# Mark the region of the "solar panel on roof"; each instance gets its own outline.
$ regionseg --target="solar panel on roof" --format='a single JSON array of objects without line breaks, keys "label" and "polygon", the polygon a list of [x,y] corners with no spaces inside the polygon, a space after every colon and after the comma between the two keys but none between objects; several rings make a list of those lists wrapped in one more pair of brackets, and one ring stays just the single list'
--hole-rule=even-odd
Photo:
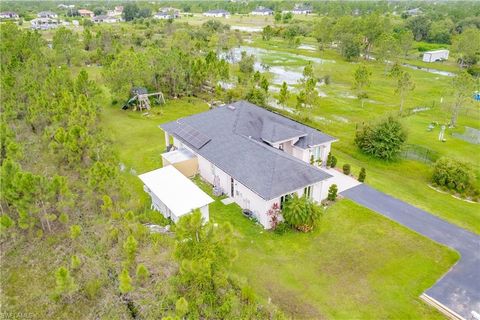
[{"label": "solar panel on roof", "polygon": [[191,126],[181,123],[179,123],[180,127],[176,133],[179,136],[190,144],[194,147],[198,149],[202,148],[204,145],[208,143],[211,139]]}]

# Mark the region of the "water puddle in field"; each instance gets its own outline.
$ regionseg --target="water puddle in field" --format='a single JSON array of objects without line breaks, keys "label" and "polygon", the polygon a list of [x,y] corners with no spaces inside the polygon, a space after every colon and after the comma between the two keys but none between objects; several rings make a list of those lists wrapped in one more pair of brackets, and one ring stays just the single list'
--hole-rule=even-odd
[{"label": "water puddle in field", "polygon": [[425,71],[434,74],[451,77],[454,77],[456,74],[452,72],[444,71],[436,69],[431,68],[427,68],[413,65],[407,64],[402,64],[402,65],[411,69]]},{"label": "water puddle in field", "polygon": [[[220,53],[219,57],[222,58],[231,63],[238,63],[241,59],[241,54],[244,50],[249,55],[255,56],[256,60],[254,67],[255,71],[268,72],[273,75],[272,84],[276,85],[280,85],[285,82],[289,85],[296,85],[303,76],[303,67],[293,67],[278,65],[276,65],[295,61],[296,60],[310,61],[317,64],[330,63],[336,62],[332,60],[324,60],[324,59],[297,54],[284,52],[275,50],[270,50],[246,46],[241,46],[232,49],[228,52]],[[263,62],[264,58],[270,58],[275,56],[274,65],[268,65]]]},{"label": "water puddle in field", "polygon": [[234,25],[230,27],[232,28],[230,29],[235,30],[247,32],[262,32],[264,28],[260,27],[242,26],[238,26]]},{"label": "water puddle in field", "polygon": [[299,46],[298,45],[297,49],[300,49],[312,51],[316,51],[317,49],[316,47],[312,45],[303,44]]}]

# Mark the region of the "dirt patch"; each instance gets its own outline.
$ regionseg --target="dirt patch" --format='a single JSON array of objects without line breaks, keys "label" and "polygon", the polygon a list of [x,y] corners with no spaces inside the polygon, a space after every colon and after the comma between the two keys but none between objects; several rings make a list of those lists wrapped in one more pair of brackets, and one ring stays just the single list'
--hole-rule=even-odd
[{"label": "dirt patch", "polygon": [[281,286],[277,283],[273,283],[269,282],[265,286],[272,301],[276,305],[285,313],[287,317],[295,318],[312,319],[325,319],[327,318],[318,311],[314,306],[308,303],[301,299],[301,297],[297,296],[297,292],[293,291]]}]

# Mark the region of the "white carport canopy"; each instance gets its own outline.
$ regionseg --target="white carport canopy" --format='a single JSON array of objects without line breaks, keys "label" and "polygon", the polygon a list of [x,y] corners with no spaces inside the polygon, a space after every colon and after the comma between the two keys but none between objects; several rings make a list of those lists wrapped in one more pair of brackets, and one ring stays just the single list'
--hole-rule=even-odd
[{"label": "white carport canopy", "polygon": [[189,213],[193,210],[203,207],[214,201],[214,200],[193,183],[191,180],[186,177],[172,165],[168,165],[168,166],[149,172],[139,175],[139,177],[152,194],[158,198],[177,218]]}]

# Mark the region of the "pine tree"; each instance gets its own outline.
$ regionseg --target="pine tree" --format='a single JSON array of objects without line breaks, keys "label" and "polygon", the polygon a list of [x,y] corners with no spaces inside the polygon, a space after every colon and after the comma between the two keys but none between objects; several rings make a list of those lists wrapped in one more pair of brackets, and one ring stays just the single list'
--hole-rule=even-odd
[{"label": "pine tree", "polygon": [[358,181],[360,182],[364,182],[366,177],[366,169],[362,167],[360,172],[359,174]]},{"label": "pine tree", "polygon": [[138,243],[134,237],[132,236],[134,235],[129,235],[123,245],[123,248],[128,262],[130,263],[134,261],[136,252],[137,250]]},{"label": "pine tree", "polygon": [[144,282],[149,276],[149,272],[145,265],[140,263],[137,267],[136,270],[136,277],[140,282]]},{"label": "pine tree", "polygon": [[182,297],[178,299],[175,304],[175,311],[177,316],[181,318],[185,316],[188,312],[188,308],[189,306],[187,300],[183,297]]},{"label": "pine tree", "polygon": [[70,266],[71,264],[71,269],[74,270],[78,268],[81,264],[81,261],[79,257],[75,255],[72,255],[71,257],[71,261]]},{"label": "pine tree", "polygon": [[333,184],[329,187],[327,199],[330,201],[335,201],[337,197],[338,188],[336,184]]},{"label": "pine tree", "polygon": [[127,269],[123,269],[119,276],[119,291],[123,294],[125,294],[132,291],[133,290],[132,281],[132,280]]},{"label": "pine tree", "polygon": [[62,296],[67,296],[71,294],[77,290],[77,286],[74,281],[73,277],[71,276],[69,271],[66,267],[61,267],[56,271],[55,275],[56,283],[54,298],[58,299]]},{"label": "pine tree", "polygon": [[284,81],[282,84],[281,89],[280,87],[279,99],[278,101],[280,105],[285,106],[286,106],[286,103],[289,97],[288,87],[286,82]]}]

